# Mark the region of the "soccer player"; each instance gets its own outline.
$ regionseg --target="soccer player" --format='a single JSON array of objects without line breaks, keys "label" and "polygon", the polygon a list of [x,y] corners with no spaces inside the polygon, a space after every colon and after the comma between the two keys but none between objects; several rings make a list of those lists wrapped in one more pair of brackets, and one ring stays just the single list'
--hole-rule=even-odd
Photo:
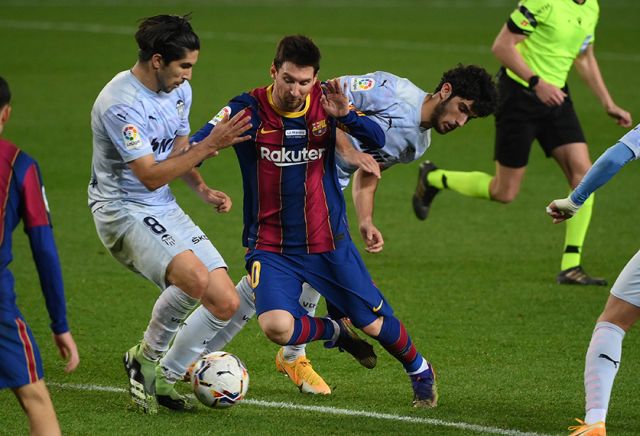
[{"label": "soccer player", "polygon": [[199,335],[194,335],[173,346],[172,353],[166,353],[178,327],[200,301],[206,310],[205,319],[209,327],[207,336],[224,327],[238,306],[238,296],[227,272],[224,260],[201,229],[180,209],[167,184],[180,176],[206,203],[213,205],[218,212],[227,212],[232,205],[228,196],[209,187],[194,167],[223,148],[247,139],[243,134],[251,121],[240,112],[230,119],[222,119],[217,130],[194,147],[188,147],[189,117],[192,95],[189,83],[199,52],[199,40],[189,22],[189,17],[159,15],[142,20],[135,36],[139,49],[137,62],[131,69],[118,74],[104,87],[94,104],[91,117],[93,141],[92,178],[88,189],[89,203],[99,237],[104,245],[119,262],[158,286],[162,291],[152,310],[151,318],[142,340],[124,355],[124,364],[129,380],[132,399],[141,410],[151,413],[157,411],[157,403],[169,408],[179,410],[190,407],[189,402],[175,391],[174,384],[184,373],[185,367],[201,353],[204,339]]},{"label": "soccer player", "polygon": [[[67,323],[64,290],[58,254],[56,248],[42,179],[37,162],[10,142],[0,139],[0,347],[2,357],[0,361],[0,388],[11,388],[28,417],[31,435],[60,435],[60,428],[53,405],[43,378],[43,367],[38,347],[31,331],[16,304],[16,295],[14,289],[14,278],[8,266],[12,260],[12,233],[22,218],[31,247],[50,319],[54,342],[62,357],[67,359],[66,372],[73,372],[79,364],[78,350]],[[0,76],[0,134],[11,115],[10,90],[7,82]]]},{"label": "soccer player", "polygon": [[[638,290],[640,279],[640,250],[626,265],[611,288],[610,295],[603,311],[597,321],[586,356],[584,379],[586,398],[586,418],[577,426],[571,427],[572,435],[587,435],[594,436],[605,435],[605,421],[614,380],[620,365],[622,342],[625,334],[636,322],[640,317],[640,294]],[[627,163],[640,158],[640,124],[602,154],[580,183],[567,198],[552,201],[547,208],[547,212],[553,219],[555,224],[575,216],[594,191],[609,181]]]},{"label": "soccer player", "polygon": [[[385,170],[399,163],[410,163],[421,158],[431,143],[431,130],[444,134],[463,126],[472,118],[489,116],[495,108],[497,93],[491,77],[483,68],[472,65],[464,66],[460,65],[445,72],[433,93],[427,93],[408,80],[383,71],[362,75],[342,76],[339,80],[353,107],[375,121],[385,132],[385,145],[381,149],[371,148],[352,136],[338,131],[338,146],[337,165],[339,180],[343,189],[348,185],[353,173],[354,179],[352,194],[360,230],[368,252],[377,253],[383,250],[384,242],[382,234],[373,222],[374,200],[377,187],[380,179],[375,170]],[[303,392],[318,394],[330,394],[330,388],[314,370],[305,354],[305,344],[281,347],[276,357],[276,368],[287,375]],[[251,287],[242,282],[237,286],[241,299],[239,308],[230,322],[206,347],[205,353],[221,350],[256,312]],[[305,282],[299,303],[313,316],[321,295]],[[350,156],[357,164],[349,164],[343,156],[351,150],[361,151],[375,158],[373,169],[369,167],[358,169],[362,162]],[[330,315],[335,319],[344,317],[328,302]]]},{"label": "soccer player", "polygon": [[[370,346],[357,339],[341,319],[311,317],[299,303],[303,283],[309,283],[350,318],[353,325],[376,339],[403,365],[411,380],[414,392],[414,405],[418,407],[435,407],[437,402],[435,376],[430,365],[416,349],[402,323],[393,315],[393,311],[381,292],[373,283],[349,235],[345,204],[337,174],[335,155],[336,121],[362,142],[372,146],[384,145],[384,135],[378,125],[350,110],[347,98],[339,81],[327,81],[325,94],[316,80],[321,52],[309,38],[299,35],[285,37],[279,42],[270,72],[273,84],[235,97],[224,110],[231,114],[248,109],[252,117],[251,139],[235,146],[244,184],[244,221],[243,244],[248,248],[246,263],[249,274],[248,283],[254,292],[259,325],[270,340],[281,345],[297,345],[317,340],[326,340],[329,347],[339,347],[351,353],[361,362],[374,358]],[[215,119],[197,134],[195,139],[214,129]]]},{"label": "soccer player", "polygon": [[[566,81],[571,66],[575,65],[578,72],[599,100],[608,115],[615,119],[620,126],[631,127],[631,115],[615,104],[604,83],[594,52],[595,30],[599,13],[598,0],[522,0],[496,38],[492,50],[503,65],[499,80],[499,101],[496,117],[495,151],[496,171],[494,176],[481,172],[464,172],[439,169],[431,162],[421,164],[414,201],[414,211],[420,220],[426,219],[435,195],[445,188],[467,196],[508,203],[516,198],[525,173],[532,142],[536,138],[547,156],[556,160],[571,187],[577,185],[591,165],[587,144],[575,111]],[[564,247],[559,273],[555,280],[560,284],[593,285],[606,285],[606,280],[589,276],[583,268],[581,261],[582,248],[591,217],[594,199],[592,195],[577,217],[566,223]]]}]

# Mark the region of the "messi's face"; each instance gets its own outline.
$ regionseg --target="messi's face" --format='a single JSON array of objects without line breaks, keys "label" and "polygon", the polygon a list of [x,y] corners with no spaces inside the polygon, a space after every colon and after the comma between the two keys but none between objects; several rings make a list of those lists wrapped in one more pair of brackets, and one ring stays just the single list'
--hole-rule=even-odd
[{"label": "messi's face", "polygon": [[462,99],[460,96],[456,96],[440,102],[435,108],[431,116],[430,124],[439,134],[445,134],[465,125],[471,119],[475,116],[471,110],[473,104],[473,100]]},{"label": "messi's face", "polygon": [[158,82],[160,90],[168,93],[175,89],[187,80],[191,80],[193,67],[198,60],[199,50],[195,50],[193,51],[187,51],[187,52],[184,58],[175,60],[167,64],[164,63],[161,58],[157,71],[156,69],[156,78]]},{"label": "messi's face", "polygon": [[300,66],[286,60],[277,70],[272,64],[270,74],[274,81],[272,94],[275,105],[281,110],[287,112],[295,112],[301,110],[317,79],[317,76],[312,66]]}]

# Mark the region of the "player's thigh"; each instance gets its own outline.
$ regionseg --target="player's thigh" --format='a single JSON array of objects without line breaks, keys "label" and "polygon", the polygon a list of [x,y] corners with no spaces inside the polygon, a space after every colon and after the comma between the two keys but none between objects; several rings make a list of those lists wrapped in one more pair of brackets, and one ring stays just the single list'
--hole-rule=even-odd
[{"label": "player's thigh", "polygon": [[39,350],[30,328],[19,313],[8,313],[0,312],[0,357],[0,388],[16,388],[34,383],[43,378],[43,367]]},{"label": "player's thigh", "polygon": [[233,307],[237,308],[239,301],[239,297],[234,284],[228,274],[226,268],[218,268],[208,273],[209,280],[207,289],[202,299],[203,300],[203,304],[210,303],[215,306]]},{"label": "player's thigh", "polygon": [[297,318],[304,316],[307,312],[301,307],[299,300],[304,279],[301,275],[302,263],[298,261],[299,256],[290,256],[256,250],[252,250],[247,256],[247,270],[249,274],[249,282],[254,292],[256,311],[257,315],[273,310],[285,310]]},{"label": "player's thigh", "polygon": [[351,241],[344,243],[337,249],[327,253],[306,256],[305,275],[308,282],[317,290],[331,303],[348,316],[356,327],[361,328],[371,324],[377,320],[379,316],[389,316],[393,314],[393,310],[382,293],[374,283],[359,253]]},{"label": "player's thigh", "polygon": [[610,293],[614,296],[632,305],[637,308],[640,308],[640,250],[630,259],[621,272],[612,287]]}]

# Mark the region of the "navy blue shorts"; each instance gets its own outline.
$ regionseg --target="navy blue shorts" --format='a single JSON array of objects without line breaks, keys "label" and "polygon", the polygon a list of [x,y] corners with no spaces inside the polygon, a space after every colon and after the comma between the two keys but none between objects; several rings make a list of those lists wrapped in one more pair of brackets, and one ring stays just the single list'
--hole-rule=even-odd
[{"label": "navy blue shorts", "polygon": [[258,250],[250,250],[246,256],[246,264],[256,301],[256,311],[258,315],[271,310],[286,310],[298,319],[308,313],[299,303],[303,283],[307,282],[315,289],[350,318],[352,323],[360,329],[374,322],[380,316],[392,316],[393,311],[380,290],[374,284],[353,242],[347,241],[334,251],[318,254],[281,254]]},{"label": "navy blue shorts", "polygon": [[0,388],[16,388],[36,382],[43,377],[43,368],[40,353],[30,328],[19,313],[15,315],[0,311]]}]

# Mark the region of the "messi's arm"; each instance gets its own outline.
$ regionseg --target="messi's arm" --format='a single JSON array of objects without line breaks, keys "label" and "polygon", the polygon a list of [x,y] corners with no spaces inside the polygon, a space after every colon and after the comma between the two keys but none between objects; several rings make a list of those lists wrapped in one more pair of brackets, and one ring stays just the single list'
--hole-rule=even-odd
[{"label": "messi's arm", "polygon": [[349,105],[349,101],[339,79],[335,79],[327,81],[323,85],[324,93],[321,98],[322,106],[328,114],[336,119],[338,123],[338,127],[356,138],[369,147],[374,149],[381,148],[385,145],[385,136],[381,127],[374,121],[363,115],[359,115],[355,110],[350,109]]}]

